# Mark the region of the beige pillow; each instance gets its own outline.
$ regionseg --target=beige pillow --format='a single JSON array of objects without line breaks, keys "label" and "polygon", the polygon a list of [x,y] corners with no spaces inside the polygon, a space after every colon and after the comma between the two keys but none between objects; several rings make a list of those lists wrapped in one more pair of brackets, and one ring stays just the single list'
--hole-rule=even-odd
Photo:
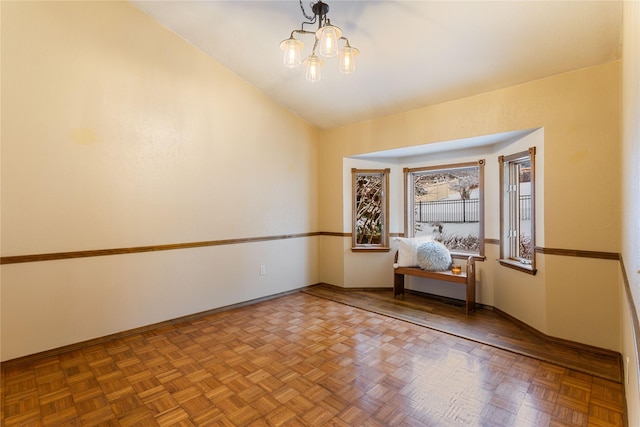
[{"label": "beige pillow", "polygon": [[422,243],[433,240],[431,236],[418,236],[420,237],[408,238],[397,238],[398,243],[398,254],[397,267],[418,267],[419,265],[417,257],[417,248]]}]

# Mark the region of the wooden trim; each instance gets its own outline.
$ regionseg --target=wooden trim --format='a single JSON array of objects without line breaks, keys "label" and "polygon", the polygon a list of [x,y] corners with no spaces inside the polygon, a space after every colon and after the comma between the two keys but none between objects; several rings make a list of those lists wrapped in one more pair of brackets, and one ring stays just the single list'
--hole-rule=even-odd
[{"label": "wooden trim", "polygon": [[214,314],[274,299],[291,294],[299,292],[322,283],[315,284],[301,287],[300,288],[250,300],[226,306],[216,308],[148,325],[80,342],[12,359],[0,362],[1,369],[27,364],[52,356],[56,356],[68,352],[92,346],[109,342],[113,340],[124,338],[133,335],[198,319]]},{"label": "wooden trim", "polygon": [[547,255],[555,255],[564,256],[579,257],[599,259],[616,260],[620,260],[620,253],[607,252],[593,251],[570,249],[550,248],[539,247],[535,247],[535,253],[541,253]]},{"label": "wooden trim", "polygon": [[535,161],[536,147],[530,147],[528,151],[529,151],[531,170],[531,178],[530,176],[531,184],[531,215],[530,219],[532,228],[531,243],[533,250],[531,264],[531,266],[534,276],[536,271],[536,253],[535,249],[536,245],[536,206],[537,202],[536,197],[536,172]]},{"label": "wooden trim", "polygon": [[[269,236],[194,242],[135,247],[91,250],[10,256],[0,257],[0,264],[10,264],[80,258],[113,255],[118,255],[193,248],[249,243],[298,238],[319,236],[342,237],[340,238],[352,237],[352,233],[320,231],[316,232]],[[567,249],[536,247],[535,252],[547,255],[554,255],[613,260],[621,260],[619,253]],[[499,239],[485,239],[485,244],[499,244]],[[404,237],[405,233],[390,233],[390,237]],[[475,259],[485,260],[483,256],[479,256]]]},{"label": "wooden trim", "polygon": [[351,237],[353,233],[347,232],[319,232],[315,233],[310,233],[312,234],[322,236],[342,237]]},{"label": "wooden trim", "polygon": [[414,188],[413,185],[410,187],[408,182],[409,176],[409,168],[404,167],[403,172],[404,180],[403,185],[403,196],[404,204],[403,208],[404,236],[409,236],[409,223],[413,221],[409,217],[409,210],[408,205],[410,197],[413,198],[413,190],[411,190],[411,195],[409,195],[409,188]]},{"label": "wooden trim", "polygon": [[352,226],[352,231],[351,235],[352,239],[352,247],[356,247],[356,241],[357,231],[355,225],[357,212],[356,211],[356,207],[357,201],[356,203],[357,195],[356,189],[357,179],[357,169],[352,167],[351,172],[352,180],[351,184],[351,188],[352,196],[351,194],[352,204],[351,208],[352,214],[352,218],[351,222]]},{"label": "wooden trim", "polygon": [[[236,244],[250,243],[297,238],[310,237],[321,235],[331,235],[328,233],[313,232],[311,233],[304,233],[256,237],[207,241],[170,244],[122,248],[104,249],[38,254],[28,255],[8,256],[0,258],[0,264],[10,264],[80,258],[112,255],[116,255],[173,250],[225,245]],[[346,233],[336,233],[341,236]]]},{"label": "wooden trim", "polygon": [[[573,257],[577,257],[612,260],[621,260],[621,255],[618,253],[610,252],[592,251],[573,249],[547,248],[535,246],[535,252],[547,255],[569,256]],[[485,244],[500,244],[500,239],[485,239]]]},{"label": "wooden trim", "polygon": [[383,195],[384,197],[384,215],[383,230],[384,246],[389,248],[390,244],[390,181],[390,168],[386,168],[384,171],[385,186]]},{"label": "wooden trim", "polygon": [[532,265],[523,264],[519,262],[510,260],[502,259],[498,259],[498,261],[502,266],[506,267],[532,275],[536,275],[537,269]]},{"label": "wooden trim", "polygon": [[484,242],[485,234],[485,178],[484,180],[485,172],[484,170],[485,162],[484,158],[477,161],[477,166],[479,170],[479,238],[479,242],[478,255],[484,258],[485,252],[485,246]]},{"label": "wooden trim", "polygon": [[505,190],[504,185],[504,167],[505,155],[498,156],[499,168],[499,229],[499,233],[500,239],[498,240],[499,248],[499,258],[504,258],[504,246],[502,243],[505,234],[504,225],[504,201],[505,197],[504,194]]},{"label": "wooden trim", "polygon": [[307,289],[311,289],[317,286],[324,286],[331,287],[332,291],[340,293],[345,293],[357,291],[378,292],[387,291],[385,292],[393,291],[393,286],[381,287],[368,287],[364,286],[356,287],[349,287],[347,288],[333,284],[325,282],[319,282],[321,283],[314,284],[301,289],[302,293]]},{"label": "wooden trim", "polygon": [[568,340],[548,335],[542,332],[514,317],[496,307],[492,307],[493,311],[521,326],[521,327],[546,340],[580,351],[588,352],[593,354],[597,354],[608,357],[615,357],[620,359],[620,363],[622,363],[621,354],[616,351]]},{"label": "wooden trim", "polygon": [[[622,255],[619,255],[619,262],[624,286],[624,290],[628,304],[628,308],[632,321],[632,331],[634,338],[636,356],[636,360],[640,360],[640,323],[638,315],[631,290]],[[640,362],[636,366],[636,370],[637,378],[640,378]],[[620,362],[624,364],[624,360]],[[624,374],[624,366],[622,371]]]},{"label": "wooden trim", "polygon": [[403,169],[408,173],[436,170],[457,169],[478,166],[484,166],[485,162],[484,158],[476,161],[465,162],[452,164],[439,165],[422,167],[412,168],[407,168]]},{"label": "wooden trim", "polygon": [[370,252],[388,252],[392,249],[389,247],[373,246],[369,247],[363,246],[358,246],[356,247],[352,247],[351,250],[353,252],[363,252],[361,253]]}]

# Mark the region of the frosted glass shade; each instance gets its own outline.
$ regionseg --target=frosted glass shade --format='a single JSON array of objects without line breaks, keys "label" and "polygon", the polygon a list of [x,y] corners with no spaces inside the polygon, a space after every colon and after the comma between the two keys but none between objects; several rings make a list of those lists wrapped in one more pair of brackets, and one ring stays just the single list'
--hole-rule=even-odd
[{"label": "frosted glass shade", "polygon": [[280,47],[283,51],[283,64],[288,68],[298,68],[301,64],[301,52],[304,46],[304,44],[300,41],[292,37],[288,39],[281,42]]},{"label": "frosted glass shade", "polygon": [[305,59],[304,63],[306,67],[306,77],[307,81],[312,82],[316,82],[320,80],[321,76],[320,69],[324,63],[322,60],[315,55],[312,55],[306,59]]},{"label": "frosted glass shade", "polygon": [[340,57],[339,66],[339,71],[344,74],[350,74],[356,70],[356,57],[359,53],[358,49],[347,46],[342,49]]},{"label": "frosted glass shade", "polygon": [[332,57],[338,54],[338,41],[342,35],[342,32],[340,28],[330,25],[326,25],[316,31],[316,36],[319,40],[319,54],[324,57]]}]

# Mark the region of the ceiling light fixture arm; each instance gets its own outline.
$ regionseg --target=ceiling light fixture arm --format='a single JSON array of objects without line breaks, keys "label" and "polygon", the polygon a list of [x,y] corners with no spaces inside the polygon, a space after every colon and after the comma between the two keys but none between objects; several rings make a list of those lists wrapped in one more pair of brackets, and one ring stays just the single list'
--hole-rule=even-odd
[{"label": "ceiling light fixture arm", "polygon": [[348,39],[346,37],[342,36],[341,35],[340,40],[344,40],[345,42],[345,47],[351,48],[351,46]]}]

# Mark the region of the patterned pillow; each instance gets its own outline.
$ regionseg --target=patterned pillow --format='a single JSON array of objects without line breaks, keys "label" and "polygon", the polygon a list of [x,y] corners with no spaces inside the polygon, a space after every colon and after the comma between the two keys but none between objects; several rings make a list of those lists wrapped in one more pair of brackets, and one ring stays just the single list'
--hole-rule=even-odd
[{"label": "patterned pillow", "polygon": [[428,241],[419,245],[417,251],[417,258],[419,266],[424,270],[431,271],[444,271],[449,269],[452,263],[452,259],[449,251],[442,243],[435,241]]}]

